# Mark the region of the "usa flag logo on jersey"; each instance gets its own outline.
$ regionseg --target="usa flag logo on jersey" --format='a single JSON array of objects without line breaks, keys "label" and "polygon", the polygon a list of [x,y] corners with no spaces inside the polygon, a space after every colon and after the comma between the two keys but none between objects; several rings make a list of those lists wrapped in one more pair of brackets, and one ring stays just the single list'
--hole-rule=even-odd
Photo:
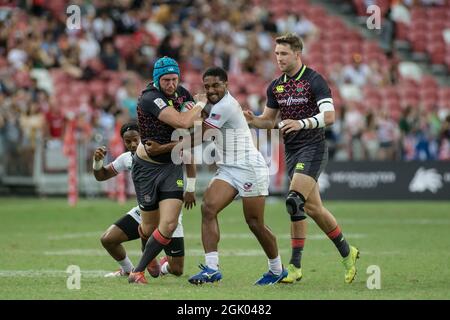
[{"label": "usa flag logo on jersey", "polygon": [[250,191],[253,185],[252,183],[248,182],[246,183],[244,183],[243,187],[245,191]]},{"label": "usa flag logo on jersey", "polygon": [[222,117],[221,116],[220,114],[212,113],[210,117],[210,118],[214,120],[218,120]]}]

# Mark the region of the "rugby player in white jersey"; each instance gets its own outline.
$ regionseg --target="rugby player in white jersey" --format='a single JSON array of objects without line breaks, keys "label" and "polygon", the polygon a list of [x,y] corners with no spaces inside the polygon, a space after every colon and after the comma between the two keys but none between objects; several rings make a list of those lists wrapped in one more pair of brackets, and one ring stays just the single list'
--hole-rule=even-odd
[{"label": "rugby player in white jersey", "polygon": [[268,258],[269,271],[256,281],[255,285],[267,285],[277,283],[287,275],[287,271],[283,269],[277,246],[276,237],[264,223],[264,216],[265,198],[268,194],[269,178],[269,170],[262,155],[253,144],[251,133],[239,103],[232,97],[227,88],[227,72],[219,67],[214,67],[207,70],[203,75],[203,82],[206,94],[203,102],[208,102],[210,109],[208,117],[204,121],[204,132],[203,136],[205,140],[214,137],[214,142],[216,149],[216,163],[218,167],[216,174],[205,191],[201,208],[202,214],[202,241],[205,253],[205,265],[200,265],[200,272],[189,278],[189,283],[196,284],[219,281],[223,278],[219,268],[218,242],[220,237],[217,216],[238,194],[242,199],[245,219],[250,229],[256,237]]},{"label": "rugby player in white jersey", "polygon": [[[127,255],[122,243],[140,238],[138,227],[141,222],[139,207],[135,206],[107,229],[101,238],[101,243],[114,260],[116,260],[120,267],[117,271],[106,274],[105,277],[115,277],[128,276],[134,267],[131,261]],[[103,166],[104,157],[106,156],[106,147],[100,147],[95,150],[94,157],[93,172],[97,181],[104,181],[114,177],[121,172],[131,170],[132,162],[132,157],[135,152],[140,141],[140,138],[137,123],[131,122],[124,124],[121,128],[120,133],[127,150],[119,156],[110,164]],[[184,238],[182,222],[182,214],[180,214],[177,228],[172,236],[172,240],[169,247],[165,248],[166,256],[162,258],[161,268],[156,259],[153,259],[147,268],[148,272],[154,277],[170,273],[178,276],[183,273],[184,257]],[[151,147],[154,154],[158,153],[159,144],[152,142]]]}]

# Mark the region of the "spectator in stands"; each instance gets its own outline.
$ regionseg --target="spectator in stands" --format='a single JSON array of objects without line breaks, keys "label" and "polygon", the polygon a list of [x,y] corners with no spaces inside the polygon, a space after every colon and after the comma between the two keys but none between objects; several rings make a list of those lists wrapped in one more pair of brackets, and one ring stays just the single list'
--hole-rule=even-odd
[{"label": "spectator in stands", "polygon": [[388,160],[392,161],[396,159],[396,151],[398,146],[397,143],[399,135],[398,133],[397,126],[392,119],[389,114],[388,110],[383,110],[380,115],[377,122],[377,133],[379,144],[379,160]]},{"label": "spectator in stands", "polygon": [[364,159],[372,161],[374,160],[378,160],[379,148],[379,143],[377,135],[377,126],[376,119],[374,113],[370,112],[365,116],[365,127],[363,130],[361,139],[363,150],[363,155]]},{"label": "spectator in stands", "polygon": [[102,50],[101,53],[100,58],[103,64],[107,70],[117,71],[121,71],[125,70],[125,67],[124,62],[118,53],[115,49],[113,43],[110,41],[105,41],[102,46]]},{"label": "spectator in stands", "polygon": [[24,68],[26,64],[28,57],[28,55],[25,49],[25,45],[22,39],[18,39],[15,46],[9,50],[7,57],[8,62],[17,70],[20,70]]},{"label": "spectator in stands", "polygon": [[439,137],[439,152],[438,159],[441,160],[450,160],[450,115],[448,115],[445,120],[445,121],[442,126],[441,129]]},{"label": "spectator in stands", "polygon": [[348,103],[346,112],[344,118],[344,124],[343,128],[347,134],[347,137],[350,149],[350,156],[352,160],[362,160],[363,156],[363,152],[361,142],[361,137],[365,123],[364,122],[364,117],[360,111],[354,103]]},{"label": "spectator in stands", "polygon": [[353,64],[344,66],[341,77],[343,80],[360,87],[364,86],[368,81],[370,77],[370,69],[368,65],[362,62],[362,57],[360,53],[355,53],[352,57]]},{"label": "spectator in stands", "polygon": [[49,105],[49,110],[45,114],[44,119],[45,117],[44,136],[47,143],[47,147],[51,149],[60,149],[62,146],[62,142],[65,125],[65,118],[61,106],[53,99]]},{"label": "spectator in stands", "polygon": [[33,163],[34,155],[36,148],[37,144],[42,137],[43,132],[44,128],[44,117],[39,108],[38,103],[32,102],[29,107],[20,117],[20,127],[23,134],[21,144],[21,155],[20,159],[27,159],[21,163],[24,175],[31,175],[33,171]]},{"label": "spectator in stands", "polygon": [[391,6],[391,10],[389,18],[394,22],[397,23],[402,23],[408,25],[412,24],[411,23],[411,15],[409,10],[402,0],[393,0]]}]

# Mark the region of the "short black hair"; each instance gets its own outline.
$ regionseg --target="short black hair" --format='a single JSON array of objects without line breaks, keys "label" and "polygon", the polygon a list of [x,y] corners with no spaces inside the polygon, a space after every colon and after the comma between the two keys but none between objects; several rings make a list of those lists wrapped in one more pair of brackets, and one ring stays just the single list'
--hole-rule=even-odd
[{"label": "short black hair", "polygon": [[128,131],[133,130],[139,132],[139,128],[137,123],[133,121],[131,122],[126,123],[121,127],[120,132],[120,134],[123,139],[124,134]]},{"label": "short black hair", "polygon": [[220,80],[225,82],[229,81],[228,80],[227,72],[222,68],[218,67],[210,67],[212,68],[208,68],[203,74],[202,78],[203,80],[208,76],[219,77]]}]

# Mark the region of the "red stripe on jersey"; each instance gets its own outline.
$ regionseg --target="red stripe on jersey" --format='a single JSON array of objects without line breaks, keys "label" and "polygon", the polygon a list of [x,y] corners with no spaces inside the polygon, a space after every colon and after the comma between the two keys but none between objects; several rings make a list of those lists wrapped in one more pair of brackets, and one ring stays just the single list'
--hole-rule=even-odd
[{"label": "red stripe on jersey", "polygon": [[216,129],[220,129],[220,128],[210,123],[206,120],[204,120],[204,123],[209,126]]},{"label": "red stripe on jersey", "polygon": [[113,164],[114,163],[112,163],[108,165],[113,171],[117,176],[119,173],[115,168]]}]

